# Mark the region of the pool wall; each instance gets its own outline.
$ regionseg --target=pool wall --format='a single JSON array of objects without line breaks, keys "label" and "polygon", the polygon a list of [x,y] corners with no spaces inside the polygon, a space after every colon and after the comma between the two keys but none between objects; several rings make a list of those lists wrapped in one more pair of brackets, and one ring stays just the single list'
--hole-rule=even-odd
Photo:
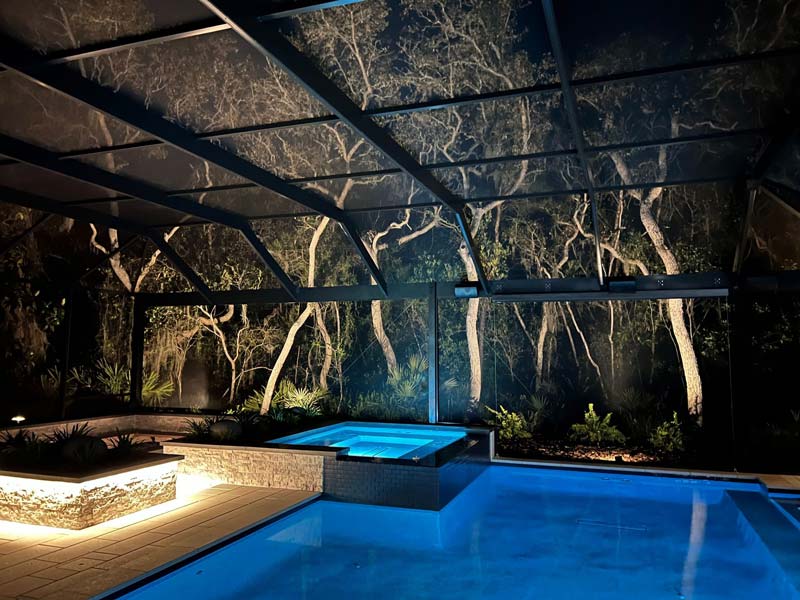
[{"label": "pool wall", "polygon": [[466,438],[441,451],[434,462],[415,464],[410,461],[370,459],[365,457],[329,456],[323,459],[325,498],[338,501],[430,510],[440,510],[468,485],[490,464],[491,432],[477,429],[469,432]]}]

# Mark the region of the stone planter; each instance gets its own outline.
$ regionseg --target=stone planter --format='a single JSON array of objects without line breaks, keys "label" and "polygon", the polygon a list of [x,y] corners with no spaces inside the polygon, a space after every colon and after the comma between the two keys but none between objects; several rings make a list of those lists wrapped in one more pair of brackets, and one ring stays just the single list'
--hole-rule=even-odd
[{"label": "stone planter", "polygon": [[46,474],[16,471],[0,471],[0,520],[78,530],[129,514],[175,499],[177,467],[182,456],[159,454],[149,454],[128,465],[97,470],[81,476]]}]

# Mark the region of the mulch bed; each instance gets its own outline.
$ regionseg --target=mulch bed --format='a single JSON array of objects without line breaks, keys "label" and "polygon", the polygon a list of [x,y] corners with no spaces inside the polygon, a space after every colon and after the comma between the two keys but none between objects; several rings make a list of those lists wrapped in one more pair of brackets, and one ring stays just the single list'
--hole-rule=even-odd
[{"label": "mulch bed", "polygon": [[502,456],[518,458],[534,458],[576,461],[608,462],[632,464],[638,464],[647,463],[651,464],[660,462],[659,458],[655,455],[639,449],[622,447],[605,447],[599,448],[595,446],[577,444],[556,440],[527,439],[512,446],[499,443],[498,453]]}]

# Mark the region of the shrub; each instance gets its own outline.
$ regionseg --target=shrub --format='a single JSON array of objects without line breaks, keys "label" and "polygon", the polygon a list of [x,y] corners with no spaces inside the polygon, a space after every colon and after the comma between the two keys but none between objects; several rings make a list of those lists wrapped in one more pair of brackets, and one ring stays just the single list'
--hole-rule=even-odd
[{"label": "shrub", "polygon": [[664,422],[657,427],[652,433],[649,440],[653,448],[662,455],[675,455],[681,453],[684,449],[684,437],[677,416],[677,412],[674,411],[672,419]]},{"label": "shrub", "polygon": [[51,442],[55,444],[63,444],[74,439],[93,437],[93,428],[87,423],[83,423],[81,424],[76,424],[71,427],[65,427],[56,430],[46,438]]},{"label": "shrub", "polygon": [[653,395],[631,388],[626,388],[620,393],[613,396],[609,399],[609,406],[619,418],[622,428],[635,443],[645,444],[649,440],[649,436],[658,423],[663,412],[660,402]]},{"label": "shrub", "polygon": [[14,433],[7,431],[0,434],[0,455],[17,462],[26,463],[35,462],[40,459],[44,452],[46,441],[35,434],[26,430],[19,430]]},{"label": "shrub", "polygon": [[611,419],[612,413],[608,413],[602,418],[595,412],[593,403],[589,403],[587,412],[584,413],[584,422],[571,425],[570,439],[599,446],[604,445],[624,444],[626,440],[625,436],[615,427],[611,423]]},{"label": "shrub", "polygon": [[112,363],[102,358],[97,364],[97,375],[96,379],[98,389],[105,394],[114,395],[122,395],[128,392],[130,385],[130,370],[117,363]]},{"label": "shrub", "polygon": [[509,411],[501,404],[498,411],[487,406],[486,409],[495,417],[489,420],[490,424],[498,428],[498,434],[500,441],[507,442],[514,442],[532,437],[529,429],[529,424],[525,418],[521,413]]},{"label": "shrub", "polygon": [[239,407],[242,411],[246,412],[259,413],[261,409],[265,391],[264,387],[252,390],[250,394],[245,399],[243,403]]},{"label": "shrub", "polygon": [[327,389],[323,388],[317,388],[309,390],[307,387],[298,388],[289,379],[284,379],[280,383],[273,402],[276,406],[291,410],[301,416],[313,417],[322,415],[322,404],[328,397],[329,393]]},{"label": "shrub", "polygon": [[528,400],[529,409],[527,418],[529,431],[534,432],[538,431],[550,416],[551,412],[551,404],[549,400],[541,396],[533,395]]},{"label": "shrub", "polygon": [[200,420],[186,419],[184,430],[187,438],[198,440],[203,440],[211,438],[210,431],[212,425],[222,418],[218,416],[209,416]]},{"label": "shrub", "polygon": [[160,405],[166,400],[172,396],[174,389],[173,383],[169,380],[159,381],[157,373],[150,372],[145,374],[142,379],[142,388],[141,393],[143,402],[148,405]]},{"label": "shrub", "polygon": [[129,455],[139,451],[143,451],[146,445],[144,442],[136,441],[134,433],[126,433],[120,432],[117,428],[116,435],[109,440],[110,446],[110,451],[118,455]]}]

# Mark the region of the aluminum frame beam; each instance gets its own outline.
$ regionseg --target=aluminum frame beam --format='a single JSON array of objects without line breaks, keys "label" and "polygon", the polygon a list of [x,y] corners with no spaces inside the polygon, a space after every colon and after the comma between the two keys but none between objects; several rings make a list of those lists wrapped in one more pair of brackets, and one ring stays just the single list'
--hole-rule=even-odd
[{"label": "aluminum frame beam", "polygon": [[[729,276],[721,271],[695,274],[636,276],[637,290],[634,294],[610,293],[599,286],[597,280],[591,277],[578,278],[524,280],[496,280],[492,298],[509,299],[514,296],[519,300],[546,301],[550,300],[575,301],[638,299],[723,296],[728,294],[730,283]],[[299,302],[367,302],[375,300],[393,300],[430,299],[434,285],[437,299],[455,298],[455,288],[463,282],[450,281],[430,283],[402,283],[390,284],[387,298],[375,285],[365,285],[301,288]],[[215,304],[273,304],[289,302],[284,289],[262,289],[258,290],[237,290],[214,292]],[[189,306],[198,303],[199,298],[196,293],[136,293],[136,299],[149,306]],[[479,290],[479,297],[490,298],[485,290]]]},{"label": "aluminum frame beam", "polygon": [[[703,61],[694,61],[663,67],[630,71],[611,75],[571,80],[573,89],[609,84],[618,84],[667,75],[717,69],[751,63],[800,56],[800,46],[739,56]],[[377,108],[364,111],[364,116],[375,117],[442,109],[498,100],[556,92],[561,89],[561,83],[531,86],[444,99],[439,99],[416,103]],[[223,129],[195,135],[201,139],[214,139],[238,134],[334,122],[338,120],[337,115],[326,115],[243,127]],[[95,149],[80,150],[73,153],[65,153],[65,156],[80,156],[106,152],[147,147],[162,144],[161,140],[147,140],[127,144]],[[40,59],[31,66],[43,66],[49,63]],[[225,24],[225,30],[230,28]]]},{"label": "aluminum frame beam", "polygon": [[541,0],[550,43],[554,56],[561,86],[564,105],[578,158],[582,168],[587,188],[586,194],[590,203],[593,230],[597,275],[600,285],[604,285],[604,277],[600,242],[599,221],[594,178],[586,149],[586,143],[578,115],[577,104],[577,98],[571,83],[571,75],[565,51],[561,41],[554,6],[552,0]]},{"label": "aluminum frame beam", "polygon": [[[661,138],[639,142],[632,142],[586,147],[585,153],[595,155],[601,153],[622,150],[636,150],[663,147],[669,147],[722,141],[740,137],[765,137],[773,135],[769,128],[751,128],[738,130],[715,132],[670,138]],[[560,150],[546,151],[482,158],[467,159],[456,161],[421,164],[424,170],[434,170],[507,163],[558,157],[574,156],[578,153],[574,148]],[[402,170],[398,168],[386,168],[370,170],[286,179],[290,183],[296,184],[372,177],[396,174],[401,174]],[[177,195],[236,189],[247,189],[259,187],[250,183],[204,188],[198,188],[168,191],[168,195]],[[59,153],[58,158],[65,159],[107,153],[123,152],[128,148],[118,147],[122,149],[112,151],[100,149],[93,149]],[[15,160],[0,160],[0,167],[10,164],[16,164]]]},{"label": "aluminum frame beam", "polygon": [[306,57],[300,52],[278,30],[265,28],[257,19],[237,16],[237,2],[229,0],[198,0],[227,24],[245,41],[266,58],[280,65],[313,96],[386,156],[445,206],[451,209],[467,250],[473,263],[477,277],[484,289],[491,292],[491,286],[486,276],[463,209],[459,204],[459,198],[423,167],[381,127],[362,112],[348,96],[343,92]]},{"label": "aluminum frame beam", "polygon": [[[632,184],[621,184],[609,186],[599,186],[594,190],[599,193],[603,193],[636,189],[648,190],[657,187],[669,188],[681,186],[723,183],[741,180],[739,176],[728,175],[716,177],[679,179],[662,182],[653,182],[649,181]],[[587,188],[577,188],[572,190],[560,190],[512,194],[508,195],[479,197],[468,199],[461,199],[464,205],[486,202],[503,201],[531,201],[541,198],[554,198],[587,194]],[[441,206],[440,202],[433,201],[411,204],[401,204],[349,209],[344,211],[346,215],[353,215],[410,209],[421,209]],[[248,216],[247,220],[254,221],[311,216],[317,214],[312,212],[293,212]],[[194,190],[184,190],[179,193],[213,192],[229,189],[238,189],[242,186],[221,186],[217,188],[209,188]],[[107,198],[76,201],[71,203],[79,206],[108,201]],[[190,227],[201,223],[162,223],[158,227],[169,227],[178,225]],[[130,199],[121,196],[120,200]]]},{"label": "aluminum frame beam", "polygon": [[776,182],[769,180],[762,180],[759,189],[774,201],[780,204],[799,218],[800,218],[800,193],[792,190]]},{"label": "aluminum frame beam", "polygon": [[756,197],[758,193],[758,186],[751,183],[747,184],[741,183],[739,193],[740,196],[746,196],[746,210],[738,242],[735,249],[732,271],[735,274],[739,275],[744,259],[744,254],[747,242],[750,236],[750,228]]},{"label": "aluminum frame beam", "polygon": [[197,274],[173,248],[163,239],[163,235],[126,219],[104,214],[81,207],[62,203],[51,199],[6,187],[0,185],[0,201],[50,213],[81,221],[98,224],[104,227],[125,231],[145,237],[158,247],[173,266],[196,290],[199,298],[207,303],[212,304],[212,292]]},{"label": "aluminum frame beam", "polygon": [[[43,58],[39,58],[34,64],[41,66],[63,64],[93,58],[142,47],[197,37],[229,30],[229,25],[217,19],[210,18],[135,35],[123,36],[114,40],[95,43],[76,48],[57,51],[48,54]],[[310,12],[360,2],[364,0],[335,0],[329,1],[302,0],[293,2],[286,2],[284,6],[265,13],[256,13],[259,21],[277,20],[296,16]],[[5,69],[0,69],[1,74]]]},{"label": "aluminum frame beam", "polygon": [[53,153],[14,138],[0,134],[0,153],[14,158],[19,161],[78,181],[95,185],[116,193],[139,199],[152,204],[173,209],[189,215],[193,215],[210,222],[236,229],[242,234],[268,269],[274,273],[280,283],[290,295],[296,294],[296,286],[256,236],[249,221],[238,215],[216,208],[200,204],[185,198],[168,196],[161,190],[149,184],[100,169],[94,166],[71,160],[60,160]]},{"label": "aluminum frame beam", "polygon": [[[376,264],[371,259],[361,239],[346,215],[341,210],[314,193],[296,186],[209,141],[199,139],[189,131],[148,110],[124,94],[107,88],[61,66],[38,68],[29,66],[31,51],[6,36],[0,36],[0,64],[39,84],[98,110],[151,135],[180,150],[231,172],[261,187],[290,199],[307,208],[344,224],[348,235],[372,276],[381,287],[385,287],[385,281]],[[266,248],[262,248],[257,252],[269,269],[276,264],[268,258]],[[241,216],[214,209],[232,219],[244,220]],[[186,210],[188,203],[180,207],[169,206],[174,209],[189,214],[197,214]],[[250,224],[242,224],[241,232],[245,233]],[[284,282],[287,278],[279,275],[279,281]]]}]

